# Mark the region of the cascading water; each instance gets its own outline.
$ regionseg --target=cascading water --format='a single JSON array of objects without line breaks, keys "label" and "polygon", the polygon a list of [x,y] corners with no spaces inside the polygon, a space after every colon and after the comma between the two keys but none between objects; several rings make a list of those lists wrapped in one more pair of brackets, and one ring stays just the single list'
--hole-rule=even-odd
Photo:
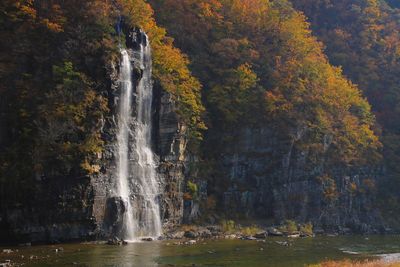
[{"label": "cascading water", "polygon": [[127,50],[123,49],[121,51],[122,60],[120,68],[120,106],[118,122],[118,133],[117,137],[118,145],[118,154],[117,173],[118,181],[116,193],[121,198],[124,203],[122,230],[122,238],[129,240],[136,240],[143,237],[156,237],[160,236],[162,232],[160,214],[160,209],[158,201],[160,193],[156,169],[156,162],[151,148],[152,116],[152,102],[153,92],[151,76],[152,76],[151,50],[145,34],[141,33],[140,44],[140,50],[136,52],[142,72],[142,76],[136,88],[136,116],[133,115],[132,98],[133,100],[132,67],[129,54]]}]

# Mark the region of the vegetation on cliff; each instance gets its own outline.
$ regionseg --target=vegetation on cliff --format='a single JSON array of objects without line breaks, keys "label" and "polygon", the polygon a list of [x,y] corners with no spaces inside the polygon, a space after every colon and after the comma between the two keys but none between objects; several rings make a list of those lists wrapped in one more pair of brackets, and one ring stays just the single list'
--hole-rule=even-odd
[{"label": "vegetation on cliff", "polygon": [[324,139],[328,137],[331,141],[330,154],[332,159],[351,163],[371,158],[371,151],[376,151],[380,144],[373,130],[374,118],[367,103],[356,86],[344,78],[339,68],[331,67],[322,51],[322,46],[312,35],[304,16],[295,10],[285,1],[193,1],[189,0],[181,1],[167,0],[165,1],[153,1],[160,21],[176,39],[176,44],[190,56],[194,72],[204,84],[205,101],[210,119],[210,138],[219,141],[220,137],[229,138],[230,131],[240,125],[255,125],[270,124],[287,133],[303,128],[306,137],[302,138],[304,146],[318,154],[322,152]]},{"label": "vegetation on cliff", "polygon": [[[111,113],[110,78],[111,62],[117,62],[119,57],[118,49],[122,38],[114,26],[122,21],[125,31],[135,27],[141,28],[148,34],[152,49],[154,77],[156,84],[174,96],[178,107],[177,112],[189,127],[190,140],[201,145],[206,164],[199,164],[199,174],[216,183],[225,179],[216,167],[223,153],[237,142],[238,130],[245,128],[269,128],[307,156],[308,164],[321,165],[322,173],[317,174],[326,185],[326,196],[337,198],[336,185],[329,171],[334,167],[357,167],[374,164],[380,159],[381,145],[378,135],[382,132],[385,157],[394,177],[400,172],[397,162],[399,146],[400,127],[397,118],[399,114],[399,56],[398,11],[395,1],[359,0],[322,1],[292,0],[294,6],[305,13],[298,12],[288,0],[167,0],[63,1],[5,0],[0,3],[0,79],[0,124],[8,126],[0,131],[0,177],[1,203],[9,203],[32,191],[34,179],[54,177],[79,177],[99,172],[101,167],[99,163],[105,142],[102,133],[106,117]],[[197,186],[193,183],[187,199],[197,198]],[[360,89],[368,97],[375,115]],[[312,28],[320,39],[313,36]],[[374,122],[377,116],[379,125]]]},{"label": "vegetation on cliff", "polygon": [[0,146],[0,171],[1,205],[22,200],[32,193],[35,179],[46,179],[54,177],[68,177],[75,178],[99,172],[101,168],[99,161],[105,143],[102,133],[106,117],[110,115],[110,71],[112,62],[116,63],[119,59],[119,47],[121,38],[118,34],[115,26],[121,17],[127,28],[140,27],[146,31],[150,37],[153,53],[153,69],[155,81],[174,96],[182,119],[188,124],[190,135],[194,141],[201,139],[200,131],[205,128],[202,118],[203,108],[200,98],[201,84],[189,72],[187,58],[173,46],[172,40],[165,35],[165,30],[157,26],[153,18],[153,12],[149,4],[142,0],[101,1],[97,0],[83,1],[56,1],[7,0],[0,3],[0,48],[0,75],[1,79],[0,90],[2,96],[0,108],[1,115]]},{"label": "vegetation on cliff", "polygon": [[391,213],[387,218],[399,214],[398,205],[400,198],[397,188],[400,184],[400,168],[398,163],[400,155],[400,123],[399,119],[400,113],[400,38],[399,31],[400,25],[399,18],[400,14],[399,1],[358,0],[354,1],[349,0],[331,1],[309,0],[291,0],[295,8],[301,10],[309,18],[313,31],[326,47],[325,51],[333,65],[342,66],[345,75],[357,84],[372,105],[372,109],[377,118],[377,126],[383,145],[383,151],[384,163],[388,171],[379,184],[383,204],[381,208]]},{"label": "vegetation on cliff", "polygon": [[[380,158],[380,142],[376,134],[375,118],[368,103],[357,86],[343,76],[341,68],[332,66],[325,55],[322,44],[313,35],[304,15],[294,9],[288,1],[242,0],[205,0],[201,1],[187,0],[182,1],[170,0],[160,1],[152,0],[157,19],[175,39],[177,46],[190,56],[192,72],[199,78],[203,85],[204,102],[207,109],[209,129],[206,134],[203,153],[210,166],[215,162],[222,164],[221,156],[235,149],[236,144],[240,143],[238,132],[242,129],[268,128],[275,132],[276,136],[292,144],[291,149],[301,150],[307,158],[308,170],[313,170],[315,166],[322,171],[321,175],[330,177],[333,168],[342,167],[357,167],[376,163]],[[233,185],[227,174],[219,172],[217,163],[213,170],[207,171],[204,176],[217,191],[226,191],[228,186],[247,188],[248,185]],[[279,164],[287,151],[281,151],[276,159],[276,168],[284,168]]]}]

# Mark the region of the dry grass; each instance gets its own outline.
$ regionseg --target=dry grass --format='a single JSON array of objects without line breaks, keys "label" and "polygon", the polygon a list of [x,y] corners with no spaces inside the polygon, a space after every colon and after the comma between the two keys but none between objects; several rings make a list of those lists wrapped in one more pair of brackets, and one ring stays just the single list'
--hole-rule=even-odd
[{"label": "dry grass", "polygon": [[311,265],[308,267],[400,267],[400,263],[387,263],[381,260],[369,260],[356,262],[348,260],[344,260],[346,261],[330,261],[324,262],[320,264],[315,265]]}]

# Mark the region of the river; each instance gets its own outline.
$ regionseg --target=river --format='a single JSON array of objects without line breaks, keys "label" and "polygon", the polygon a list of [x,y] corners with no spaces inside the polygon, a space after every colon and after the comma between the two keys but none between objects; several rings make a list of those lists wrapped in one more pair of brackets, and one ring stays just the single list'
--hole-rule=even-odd
[{"label": "river", "polygon": [[[64,244],[26,247],[1,247],[0,263],[10,260],[15,264],[23,264],[23,266],[114,266],[125,267],[138,266],[142,267],[151,266],[242,266],[251,267],[272,266],[280,267],[305,266],[318,263],[327,260],[353,259],[358,260],[376,257],[383,254],[395,255],[400,252],[400,236],[341,236],[335,237],[319,236],[321,237],[292,239],[268,237],[265,241],[223,240],[213,240],[199,241],[194,245],[176,245],[174,241],[164,241],[133,243],[123,246],[112,246],[103,244],[87,243]],[[11,253],[6,249],[12,249]]]}]

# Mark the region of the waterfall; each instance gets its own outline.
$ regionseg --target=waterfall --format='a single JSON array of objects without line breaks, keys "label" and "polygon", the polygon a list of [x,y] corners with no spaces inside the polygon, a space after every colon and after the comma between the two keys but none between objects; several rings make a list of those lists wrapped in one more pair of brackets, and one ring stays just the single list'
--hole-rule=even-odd
[{"label": "waterfall", "polygon": [[120,67],[120,97],[118,123],[118,132],[117,136],[118,146],[117,179],[116,194],[123,201],[124,205],[122,218],[121,237],[127,240],[137,240],[144,237],[151,237],[156,238],[162,234],[159,203],[160,191],[160,186],[157,175],[156,168],[157,166],[153,152],[151,148],[152,126],[152,100],[153,96],[151,50],[146,35],[142,33],[140,40],[140,50],[135,52],[134,58],[139,61],[142,75],[136,87],[136,97],[134,97],[132,78],[132,66],[129,53],[126,49],[121,49],[121,55],[122,59]]}]

